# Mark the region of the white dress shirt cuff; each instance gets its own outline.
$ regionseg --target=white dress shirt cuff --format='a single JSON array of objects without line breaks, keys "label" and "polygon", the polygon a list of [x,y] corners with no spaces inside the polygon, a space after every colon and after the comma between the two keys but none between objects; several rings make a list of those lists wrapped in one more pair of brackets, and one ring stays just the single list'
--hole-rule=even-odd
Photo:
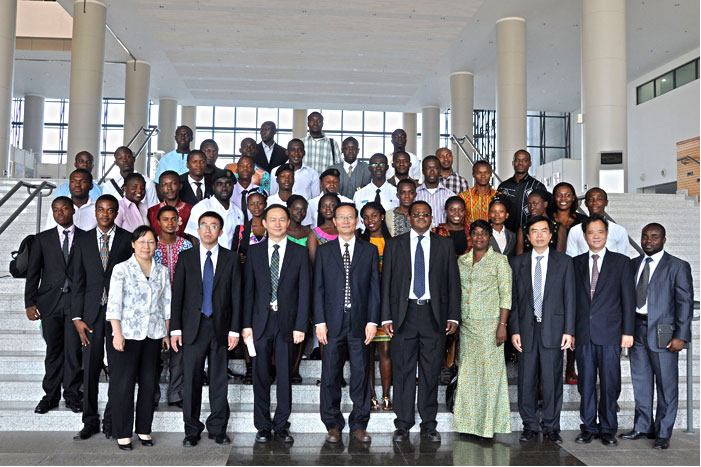
[{"label": "white dress shirt cuff", "polygon": [[371,322],[366,323],[369,325],[373,325],[377,327],[379,325],[375,324],[377,323]]},{"label": "white dress shirt cuff", "polygon": [[389,321],[382,321],[381,325],[384,326],[386,324],[391,324],[392,322],[392,320],[387,320]]},{"label": "white dress shirt cuff", "polygon": [[458,324],[460,323],[456,320],[448,320],[448,322],[452,322]]},{"label": "white dress shirt cuff", "polygon": [[326,324],[324,321],[323,323],[318,323],[314,325],[316,326],[326,325]]},{"label": "white dress shirt cuff", "polygon": [[230,331],[228,335],[230,336],[228,337],[237,337],[237,339],[240,335],[239,333],[232,331]]},{"label": "white dress shirt cuff", "polygon": [[78,320],[82,320],[82,318],[80,317],[75,317],[71,319],[74,321]]},{"label": "white dress shirt cuff", "polygon": [[180,330],[171,330],[170,333],[171,337],[177,336],[181,336],[182,335],[182,331]]}]

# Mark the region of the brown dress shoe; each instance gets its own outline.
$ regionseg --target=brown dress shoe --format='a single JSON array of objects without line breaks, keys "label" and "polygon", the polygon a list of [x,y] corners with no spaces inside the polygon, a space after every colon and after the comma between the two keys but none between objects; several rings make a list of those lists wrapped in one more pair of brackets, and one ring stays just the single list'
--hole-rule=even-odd
[{"label": "brown dress shoe", "polygon": [[333,444],[338,443],[341,441],[341,433],[339,429],[333,428],[328,431],[328,433],[326,437],[326,442],[331,443]]},{"label": "brown dress shoe", "polygon": [[359,429],[352,432],[351,436],[357,440],[363,443],[370,443],[371,441],[371,436],[363,429]]}]

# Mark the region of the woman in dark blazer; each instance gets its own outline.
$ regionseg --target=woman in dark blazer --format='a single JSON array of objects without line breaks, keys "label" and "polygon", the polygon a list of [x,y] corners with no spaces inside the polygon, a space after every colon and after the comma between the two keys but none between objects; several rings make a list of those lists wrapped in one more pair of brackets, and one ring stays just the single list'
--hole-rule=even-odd
[{"label": "woman in dark blazer", "polygon": [[[504,224],[509,215],[509,209],[508,202],[505,198],[501,198],[497,196],[490,202],[489,209],[489,223],[491,224],[493,233],[490,237],[489,244],[495,252],[500,253],[508,257],[514,256],[516,242],[516,234],[506,228]],[[500,236],[505,240],[496,240]]]}]

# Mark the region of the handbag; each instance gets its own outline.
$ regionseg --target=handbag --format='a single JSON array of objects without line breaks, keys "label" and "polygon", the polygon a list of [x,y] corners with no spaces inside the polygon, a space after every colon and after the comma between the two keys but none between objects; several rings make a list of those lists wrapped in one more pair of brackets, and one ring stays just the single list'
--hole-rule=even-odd
[{"label": "handbag", "polygon": [[[659,349],[665,349],[674,336],[674,332],[677,327],[673,324],[658,324],[656,328],[657,338],[657,345]],[[688,349],[688,341],[684,346],[685,349]]]}]

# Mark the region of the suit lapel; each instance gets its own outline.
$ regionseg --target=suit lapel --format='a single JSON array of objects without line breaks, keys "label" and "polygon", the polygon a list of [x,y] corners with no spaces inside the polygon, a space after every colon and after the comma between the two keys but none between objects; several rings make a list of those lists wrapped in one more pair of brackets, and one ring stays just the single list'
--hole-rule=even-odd
[{"label": "suit lapel", "polygon": [[590,297],[590,292],[591,288],[590,277],[588,267],[588,254],[584,261],[578,261],[577,266],[581,275],[584,279],[582,286],[584,287],[588,297]]},{"label": "suit lapel", "polygon": [[401,245],[400,251],[402,252],[401,256],[404,260],[406,267],[409,273],[410,280],[413,273],[412,266],[411,252],[410,241],[410,233],[408,233],[399,238],[402,243],[402,247]]},{"label": "suit lapel", "polygon": [[543,300],[544,304],[548,296],[551,287],[548,285],[554,283],[555,279],[559,273],[559,262],[557,256],[553,254],[552,249],[549,253],[548,264],[545,280],[543,295]]},{"label": "suit lapel", "polygon": [[[291,246],[292,242],[288,240],[284,255],[281,259],[281,262],[279,274],[279,282],[283,281],[283,278],[290,266],[290,262],[292,261],[291,256]],[[272,283],[270,279],[270,274],[268,274],[269,278],[268,282],[270,287],[272,291]],[[266,242],[266,258],[267,256],[267,239]]]},{"label": "suit lapel", "polygon": [[114,238],[112,243],[112,247],[110,249],[107,266],[106,270],[109,270],[111,266],[113,266],[116,260],[116,252],[120,250],[122,243],[127,242],[127,237],[126,233],[122,234],[122,232],[118,227],[115,229]]},{"label": "suit lapel", "polygon": [[218,252],[218,256],[217,261],[213,283],[213,291],[216,286],[218,282],[223,274],[228,262],[229,262],[230,256],[229,252],[220,248]]},{"label": "suit lapel", "polygon": [[525,261],[521,263],[521,269],[520,273],[525,284],[526,284],[526,288],[529,302],[532,308],[534,307],[533,293],[533,289],[531,273],[531,266],[532,256],[529,254],[525,260]]},{"label": "suit lapel", "polygon": [[361,242],[356,239],[355,245],[353,253],[351,260],[350,272],[352,272],[354,268],[359,261],[359,258],[362,253],[362,248],[363,250],[364,246]]},{"label": "suit lapel", "polygon": [[[655,284],[663,279],[657,279],[658,277],[661,278],[666,276],[665,271],[669,264],[669,255],[665,252],[659,262],[654,272],[650,278],[648,288],[649,289]],[[636,268],[635,272],[637,275],[638,268]],[[661,283],[659,287],[663,287]],[[636,285],[637,287],[637,280]]]}]

